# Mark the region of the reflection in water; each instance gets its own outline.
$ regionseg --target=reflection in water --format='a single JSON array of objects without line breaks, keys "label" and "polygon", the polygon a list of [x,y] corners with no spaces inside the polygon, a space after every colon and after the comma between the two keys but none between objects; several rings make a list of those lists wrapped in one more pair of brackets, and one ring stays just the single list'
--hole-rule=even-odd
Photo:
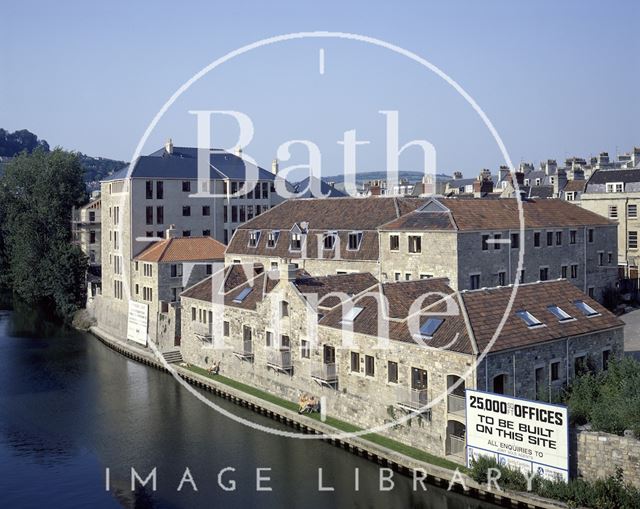
[{"label": "reflection in water", "polygon": [[[12,313],[0,312],[0,489],[5,507],[114,507],[153,508],[262,506],[267,507],[410,507],[436,509],[474,509],[491,506],[432,487],[425,493],[413,491],[411,479],[395,474],[392,492],[379,492],[378,466],[319,441],[301,441],[268,435],[233,423],[197,401],[167,375],[124,358],[87,335],[49,325],[31,311],[18,309]],[[150,483],[131,492],[131,467],[144,479],[156,467],[158,491],[152,492]],[[270,427],[279,424],[219,399],[216,403]],[[261,471],[272,491],[256,491],[256,478],[260,468],[271,469]],[[176,491],[188,466],[199,491],[186,482],[180,492]],[[323,470],[323,485],[333,487],[333,491],[318,492],[318,470]],[[224,487],[235,483],[235,491],[225,491],[218,483],[218,474],[227,467],[234,468],[221,474]],[[109,467],[110,489],[105,491],[105,469]],[[356,476],[360,487],[356,492]]]}]

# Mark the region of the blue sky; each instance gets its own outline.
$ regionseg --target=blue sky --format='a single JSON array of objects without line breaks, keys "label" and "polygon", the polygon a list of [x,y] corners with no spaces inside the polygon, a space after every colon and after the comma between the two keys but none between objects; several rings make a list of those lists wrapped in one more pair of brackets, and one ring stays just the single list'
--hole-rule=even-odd
[{"label": "blue sky", "polygon": [[[11,130],[27,128],[56,145],[94,155],[128,160],[151,119],[178,87],[200,69],[230,51],[263,38],[291,32],[322,30],[357,33],[385,40],[423,56],[458,82],[480,105],[503,138],[514,163],[578,155],[587,157],[602,150],[623,152],[640,143],[639,44],[632,22],[640,13],[637,2],[546,1],[418,2],[219,2],[43,2],[23,1],[3,5],[3,49],[0,55],[0,126]],[[400,142],[424,138],[436,147],[438,171],[460,170],[471,177],[484,167],[495,169],[503,162],[497,146],[475,112],[445,82],[420,66],[388,51],[352,41],[334,40],[301,40],[261,48],[225,64],[196,83],[176,102],[151,135],[144,152],[151,152],[171,136],[177,146],[197,143],[193,109],[245,111],[254,121],[255,137],[245,151],[267,167],[280,144],[291,139],[310,139],[321,148],[325,176],[342,172],[342,147],[336,143],[347,129],[356,129],[358,138],[372,142],[358,151],[358,168],[364,171],[385,169],[384,118],[378,110],[398,110],[400,117]],[[231,121],[214,122],[214,146],[233,145],[238,130]],[[420,169],[417,148],[402,154],[401,169]],[[305,151],[298,148],[289,164],[305,162]],[[325,50],[325,74],[319,73],[319,49]]]}]

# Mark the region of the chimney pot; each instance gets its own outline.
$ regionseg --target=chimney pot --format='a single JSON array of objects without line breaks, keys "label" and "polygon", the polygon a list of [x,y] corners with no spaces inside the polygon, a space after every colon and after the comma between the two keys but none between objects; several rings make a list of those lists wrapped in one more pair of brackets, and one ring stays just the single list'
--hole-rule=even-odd
[{"label": "chimney pot", "polygon": [[165,153],[169,155],[171,155],[173,152],[173,145],[171,137],[170,139],[169,137],[165,143]]},{"label": "chimney pot", "polygon": [[166,238],[168,239],[175,238],[178,236],[176,226],[173,224],[172,223],[166,231]]}]

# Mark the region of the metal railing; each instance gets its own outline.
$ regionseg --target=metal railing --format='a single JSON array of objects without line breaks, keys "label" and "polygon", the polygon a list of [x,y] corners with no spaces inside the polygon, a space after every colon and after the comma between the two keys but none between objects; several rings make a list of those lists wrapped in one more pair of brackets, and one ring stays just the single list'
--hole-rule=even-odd
[{"label": "metal railing", "polygon": [[466,438],[455,435],[448,435],[448,454],[453,455],[460,456],[464,456],[466,442]]},{"label": "metal railing", "polygon": [[397,391],[397,403],[402,406],[415,410],[425,407],[429,403],[427,389],[417,389],[400,387]]},{"label": "metal railing", "polygon": [[466,412],[465,401],[465,397],[457,394],[449,394],[447,398],[447,403],[448,413],[459,414],[463,414]]},{"label": "metal railing", "polygon": [[287,349],[281,350],[273,350],[268,352],[267,357],[267,363],[268,365],[282,369],[290,369],[292,366],[292,360],[291,351]]},{"label": "metal railing", "polygon": [[311,376],[314,378],[327,382],[335,382],[337,379],[337,369],[335,363],[323,363],[318,366],[312,369]]}]

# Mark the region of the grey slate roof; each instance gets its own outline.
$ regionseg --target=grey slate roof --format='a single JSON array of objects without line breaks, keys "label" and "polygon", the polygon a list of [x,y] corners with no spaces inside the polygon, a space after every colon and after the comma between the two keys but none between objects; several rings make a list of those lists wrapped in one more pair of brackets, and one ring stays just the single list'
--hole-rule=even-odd
[{"label": "grey slate roof", "polygon": [[[320,191],[323,196],[316,196],[310,188],[304,193],[297,198],[313,198],[330,197],[332,198],[347,197],[347,194],[333,187],[324,181],[313,176],[313,182],[320,181]],[[309,186],[312,177],[308,177],[303,180],[293,185],[296,193],[300,192]]]},{"label": "grey slate roof", "polygon": [[[197,179],[197,149],[193,147],[174,147],[172,154],[167,154],[163,148],[145,156],[140,156],[135,162],[131,174],[131,178],[185,179]],[[240,180],[245,180],[247,173],[247,169],[251,170],[256,168],[236,155],[221,150],[217,150],[210,154],[210,179],[215,180],[227,179]],[[126,178],[130,164],[103,180],[118,180]],[[273,180],[276,175],[262,168],[257,167],[257,173],[260,180]]]}]

